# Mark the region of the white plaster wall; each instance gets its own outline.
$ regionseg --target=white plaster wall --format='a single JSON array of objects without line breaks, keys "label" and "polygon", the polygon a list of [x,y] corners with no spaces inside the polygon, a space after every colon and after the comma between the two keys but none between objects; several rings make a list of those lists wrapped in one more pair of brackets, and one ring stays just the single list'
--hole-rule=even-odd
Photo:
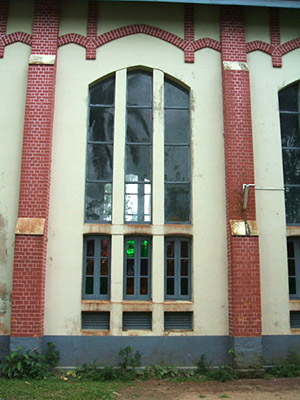
[{"label": "white plaster wall", "polygon": [[1,94],[0,99],[1,103],[0,112],[0,134],[1,138],[0,155],[0,334],[9,334],[13,262],[14,240],[14,235],[17,219],[18,205],[23,131],[28,64],[30,49],[27,45],[17,43],[6,47],[4,58],[0,59],[0,80]]},{"label": "white plaster wall", "polygon": [[[224,173],[220,54],[211,50],[202,50],[196,54],[196,64],[184,64],[184,52],[169,44],[145,35],[136,35],[114,41],[97,50],[97,60],[89,61],[85,60],[85,50],[77,45],[70,45],[59,48],[56,92],[49,232],[46,292],[45,335],[80,335],[83,233],[99,228],[84,225],[84,204],[88,93],[89,84],[114,71],[121,71],[117,75],[122,77],[128,67],[144,66],[158,70],[156,74],[158,81],[161,71],[181,81],[191,89],[193,226],[186,228],[178,228],[178,233],[188,233],[193,235],[193,301],[190,306],[194,312],[194,335],[227,335],[227,280]],[[121,300],[119,287],[123,271],[123,233],[134,231],[132,226],[114,225],[103,227],[102,233],[112,232],[112,279],[116,287],[112,288],[112,299],[116,302],[111,306],[112,334],[121,334]],[[160,272],[163,264],[163,236],[167,229],[158,223],[148,229],[153,236],[154,253],[152,271]],[[152,279],[153,299],[158,302],[152,311],[156,316],[154,331],[147,334],[161,334],[163,325],[162,300],[162,273],[157,280]],[[113,208],[117,209],[123,205],[122,185],[114,191]],[[103,31],[116,27],[113,21],[102,27]],[[165,21],[164,30],[174,30],[174,25]],[[160,173],[161,165],[154,165],[154,176]],[[153,210],[159,206],[154,200]],[[158,26],[153,20],[148,23]],[[105,4],[101,3],[100,10]]]}]

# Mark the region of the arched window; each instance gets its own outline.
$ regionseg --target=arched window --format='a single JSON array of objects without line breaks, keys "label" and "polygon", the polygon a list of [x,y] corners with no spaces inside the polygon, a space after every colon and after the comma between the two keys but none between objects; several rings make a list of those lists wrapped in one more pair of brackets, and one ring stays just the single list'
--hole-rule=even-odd
[{"label": "arched window", "polygon": [[288,225],[300,225],[300,86],[298,82],[297,83],[282,89],[279,93],[280,122],[281,126],[281,132],[282,150],[284,177],[285,193],[286,221]]}]

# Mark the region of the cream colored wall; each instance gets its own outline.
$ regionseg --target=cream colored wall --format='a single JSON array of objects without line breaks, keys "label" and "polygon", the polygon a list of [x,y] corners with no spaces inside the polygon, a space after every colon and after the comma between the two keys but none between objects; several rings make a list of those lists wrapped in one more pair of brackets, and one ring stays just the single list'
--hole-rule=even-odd
[{"label": "cream colored wall", "polygon": [[9,333],[10,319],[11,297],[13,262],[14,240],[14,233],[17,219],[18,205],[20,172],[24,116],[28,65],[28,61],[30,53],[30,48],[24,44],[16,43],[5,48],[5,55],[3,59],[0,59],[0,85],[1,89],[0,126],[1,137],[0,156],[0,266],[0,335]]},{"label": "cream colored wall", "polygon": [[[152,299],[154,304],[133,304],[144,309],[151,309],[153,313],[153,331],[141,334],[156,335],[163,334],[163,312],[172,306],[163,303],[163,280],[164,234],[188,234],[193,236],[193,301],[180,304],[184,310],[194,311],[194,335],[227,335],[227,282],[225,204],[220,54],[211,50],[203,50],[197,53],[195,64],[184,64],[184,52],[165,42],[145,35],[136,35],[114,41],[98,49],[97,60],[89,61],[85,60],[85,50],[75,44],[59,48],[56,93],[48,252],[46,292],[45,334],[50,335],[81,335],[81,310],[90,309],[111,310],[111,334],[118,335],[129,334],[122,331],[122,310],[131,310],[132,304],[122,301],[123,285],[123,235],[131,233],[141,233],[133,226],[123,225],[123,158],[119,154],[124,152],[124,131],[125,96],[118,96],[122,90],[125,95],[126,71],[128,67],[143,66],[154,69],[154,86],[158,99],[161,94],[164,72],[191,88],[192,165],[193,225],[189,227],[167,227],[163,225],[163,214],[160,206],[162,197],[163,179],[161,164],[163,139],[154,135],[153,143],[156,160],[153,168],[154,184],[153,225],[142,228],[143,232],[153,236],[152,281]],[[114,170],[114,180],[118,182],[113,188],[113,224],[103,226],[84,224],[84,204],[88,93],[89,84],[114,71],[116,75],[117,99],[119,116],[115,118],[115,161],[119,165]],[[111,304],[104,303],[100,306],[81,304],[83,234],[93,232],[112,235],[112,273]],[[176,25],[165,18],[162,24],[152,19],[156,8],[147,4],[137,11],[131,10],[129,23],[134,23],[135,15],[147,15],[147,21],[135,19],[182,35],[183,29],[183,17]],[[100,3],[99,27],[102,32],[118,27],[119,14],[112,12],[106,3]],[[156,135],[163,132],[162,113],[155,110],[163,106],[158,100],[154,112],[154,123]],[[213,21],[201,30],[205,38],[211,36]],[[65,21],[61,21],[61,31],[67,33]],[[171,6],[176,13],[182,6]],[[69,32],[74,31],[73,26],[68,25]],[[204,7],[202,16],[208,9]],[[218,22],[215,28],[218,33]]]},{"label": "cream colored wall", "polygon": [[[283,178],[279,116],[278,93],[280,89],[293,82],[300,79],[300,49],[283,56],[283,68],[273,68],[270,56],[258,51],[248,54],[248,63],[250,70],[252,113],[254,147],[255,175],[255,182],[257,187],[283,189]],[[289,315],[288,278],[286,242],[286,230],[284,200],[284,192],[280,190],[256,190],[257,219],[260,236],[261,281],[262,311],[262,326],[264,335],[290,334]],[[257,30],[256,24],[247,24],[247,38],[269,41],[265,30]],[[298,23],[298,31],[295,30],[295,24],[287,25],[281,26],[281,32],[286,32],[282,37],[282,43],[288,38],[300,37],[300,28]],[[294,11],[285,11],[279,12],[290,16],[293,21]]]},{"label": "cream colored wall", "polygon": [[7,34],[20,31],[25,33],[32,34],[32,24],[34,8],[34,0],[10,0],[9,3],[8,15],[7,30]]}]

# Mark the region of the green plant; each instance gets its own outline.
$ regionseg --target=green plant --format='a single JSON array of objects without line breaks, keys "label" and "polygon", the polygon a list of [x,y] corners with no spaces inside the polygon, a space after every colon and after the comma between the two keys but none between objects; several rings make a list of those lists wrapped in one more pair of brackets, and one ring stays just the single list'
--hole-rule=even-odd
[{"label": "green plant", "polygon": [[132,356],[133,350],[130,346],[126,346],[128,347],[122,348],[119,352],[119,354],[122,358],[122,360],[119,364],[120,369],[119,370],[119,374],[121,378],[130,378],[136,376],[137,374],[136,368],[140,366],[141,364],[141,355],[137,350]]},{"label": "green plant", "polygon": [[23,352],[21,345],[16,352],[14,351],[9,355],[4,358],[4,362],[0,364],[0,377],[11,379],[13,378],[24,379],[41,379],[49,374],[50,371],[56,366],[59,359],[59,352],[55,348],[53,344],[49,343],[48,342],[47,347],[45,354],[41,354],[36,348],[32,351]]},{"label": "green plant", "polygon": [[206,360],[206,356],[203,354],[201,354],[199,361],[197,363],[197,368],[196,372],[200,375],[206,375],[208,371],[208,365]]},{"label": "green plant", "polygon": [[215,380],[223,382],[230,380],[237,379],[238,376],[236,371],[234,371],[231,367],[227,366],[222,366],[214,367],[213,368],[211,364],[207,363],[206,358],[204,354],[202,354],[197,364],[197,368],[196,373],[210,380]]},{"label": "green plant", "polygon": [[294,349],[289,349],[289,350],[286,356],[278,359],[273,362],[273,367],[270,372],[273,375],[280,377],[296,377],[300,375],[300,356],[298,352]]}]

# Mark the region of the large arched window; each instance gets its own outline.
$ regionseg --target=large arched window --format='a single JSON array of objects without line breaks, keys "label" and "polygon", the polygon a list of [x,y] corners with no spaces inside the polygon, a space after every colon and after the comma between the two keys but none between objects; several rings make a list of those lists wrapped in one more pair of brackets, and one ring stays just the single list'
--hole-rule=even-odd
[{"label": "large arched window", "polygon": [[284,177],[286,216],[286,221],[288,225],[300,225],[300,86],[298,81],[297,83],[282,89],[279,93],[279,102],[280,114],[281,132],[282,150]]}]

